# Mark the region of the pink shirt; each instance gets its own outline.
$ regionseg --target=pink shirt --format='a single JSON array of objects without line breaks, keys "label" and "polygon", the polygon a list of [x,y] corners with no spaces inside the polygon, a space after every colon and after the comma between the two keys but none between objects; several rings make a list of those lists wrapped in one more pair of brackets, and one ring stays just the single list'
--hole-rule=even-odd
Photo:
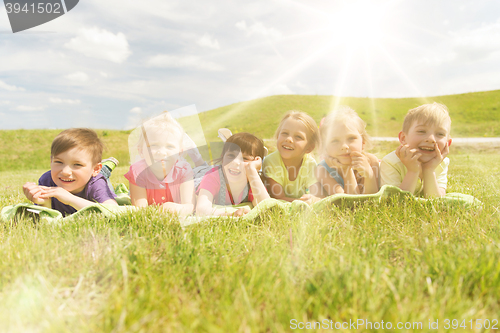
[{"label": "pink shirt", "polygon": [[[229,196],[229,193],[226,189],[225,202],[223,203],[218,202],[219,194],[220,187],[221,187],[219,174],[218,169],[220,167],[214,167],[206,173],[203,177],[198,189],[198,193],[202,189],[209,191],[213,196],[213,203],[220,205],[232,205],[231,200]],[[241,203],[243,199],[243,191],[238,198],[233,198],[235,204]],[[253,196],[251,188],[249,188],[248,199],[249,202],[253,202]]]},{"label": "pink shirt", "polygon": [[193,179],[193,172],[191,166],[185,160],[177,160],[171,170],[163,180],[158,180],[145,161],[146,160],[141,160],[131,165],[129,171],[123,176],[132,184],[146,189],[147,195],[148,205],[157,204],[161,204],[168,202],[181,203],[180,185],[185,182]]}]

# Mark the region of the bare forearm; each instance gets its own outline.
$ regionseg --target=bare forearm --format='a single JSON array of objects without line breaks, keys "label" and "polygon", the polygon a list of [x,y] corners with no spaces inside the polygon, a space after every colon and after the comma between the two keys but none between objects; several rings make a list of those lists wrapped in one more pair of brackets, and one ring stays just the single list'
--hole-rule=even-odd
[{"label": "bare forearm", "polygon": [[354,173],[352,169],[349,169],[344,176],[345,176],[344,181],[344,190],[346,194],[359,194],[357,190],[358,185]]},{"label": "bare forearm", "polygon": [[366,177],[364,180],[364,185],[363,194],[368,194],[377,193],[379,189],[378,187],[378,183],[377,178],[373,175],[370,177]]},{"label": "bare forearm", "polygon": [[418,182],[418,176],[419,178],[418,172],[410,171],[408,171],[405,176],[402,183],[399,186],[401,190],[406,191],[413,193],[414,193]]},{"label": "bare forearm", "polygon": [[270,198],[270,197],[257,171],[258,170],[253,169],[252,171],[248,172],[248,179],[252,192],[254,199],[258,203],[266,199]]},{"label": "bare forearm", "polygon": [[434,170],[428,170],[424,169],[423,172],[423,188],[424,196],[427,197],[440,197],[444,195],[445,194],[445,190],[439,187],[437,183],[436,176]]}]

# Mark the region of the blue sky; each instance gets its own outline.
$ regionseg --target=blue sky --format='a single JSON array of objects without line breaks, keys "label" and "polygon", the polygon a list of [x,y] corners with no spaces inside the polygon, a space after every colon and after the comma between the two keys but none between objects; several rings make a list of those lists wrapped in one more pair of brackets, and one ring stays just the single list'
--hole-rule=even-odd
[{"label": "blue sky", "polygon": [[391,1],[302,1],[270,0],[262,1],[82,0],[74,9],[58,19],[24,32],[12,34],[5,8],[0,5],[0,129],[89,127],[96,128],[121,129],[135,127],[143,118],[194,103],[200,112],[233,103],[276,94],[311,94],[368,97],[417,97],[500,89],[500,2],[495,0]]}]

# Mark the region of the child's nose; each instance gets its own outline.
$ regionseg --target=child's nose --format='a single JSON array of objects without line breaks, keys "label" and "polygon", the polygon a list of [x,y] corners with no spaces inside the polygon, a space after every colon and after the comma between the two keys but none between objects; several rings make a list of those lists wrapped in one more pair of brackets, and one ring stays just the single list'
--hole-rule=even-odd
[{"label": "child's nose", "polygon": [[429,142],[434,143],[436,142],[434,134],[430,134],[427,138],[426,141]]},{"label": "child's nose", "polygon": [[71,174],[71,169],[69,165],[65,165],[62,169],[61,171],[64,175],[68,175]]}]

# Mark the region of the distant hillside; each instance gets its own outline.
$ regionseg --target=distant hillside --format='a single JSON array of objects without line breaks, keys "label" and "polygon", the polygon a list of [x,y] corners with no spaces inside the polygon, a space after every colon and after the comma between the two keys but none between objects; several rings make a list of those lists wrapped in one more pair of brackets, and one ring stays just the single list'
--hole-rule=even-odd
[{"label": "distant hillside", "polygon": [[[378,98],[374,99],[349,97],[340,99],[339,104],[351,106],[368,124],[367,130],[371,136],[397,136],[401,128],[403,119],[408,110],[422,104],[436,102],[443,103],[449,108],[452,121],[452,135],[456,137],[500,137],[500,90],[423,98]],[[277,95],[233,104],[205,112],[199,115],[207,140],[215,140],[217,128],[226,127],[234,132],[243,131],[251,132],[260,137],[267,138],[272,137],[280,119],[285,112],[293,109],[307,112],[318,122],[332,109],[335,101],[333,96],[307,95]]]},{"label": "distant hillside", "polygon": [[[342,98],[340,103],[352,107],[368,123],[368,131],[371,136],[385,136],[396,137],[401,128],[404,116],[409,109],[425,103],[436,101],[448,106],[452,120],[452,137],[500,137],[500,90],[454,95],[429,97],[425,100],[416,98],[392,99]],[[333,96],[279,95],[267,97],[225,106],[199,114],[205,137],[208,142],[221,142],[217,137],[217,129],[223,127],[231,129],[233,133],[247,131],[265,139],[271,139],[281,117],[286,111],[294,109],[308,112],[317,122],[332,109]],[[61,130],[0,130],[0,171],[9,170],[49,169],[50,165],[50,146],[53,139]],[[104,157],[115,156],[126,166],[129,160],[127,143],[130,131],[96,130],[107,146]],[[191,119],[187,117],[181,122],[189,128]],[[380,149],[384,152],[394,148]],[[275,148],[269,147],[271,151]]]}]

